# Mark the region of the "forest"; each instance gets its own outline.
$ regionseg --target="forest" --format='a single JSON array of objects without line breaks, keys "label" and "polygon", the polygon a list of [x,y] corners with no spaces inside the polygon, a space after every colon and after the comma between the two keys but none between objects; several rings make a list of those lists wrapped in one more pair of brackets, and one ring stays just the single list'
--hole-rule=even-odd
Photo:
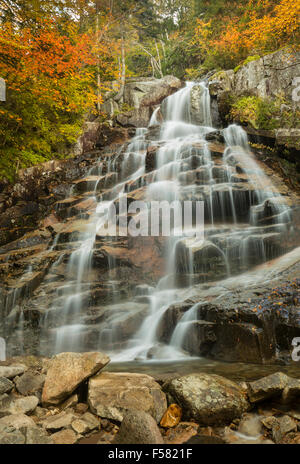
[{"label": "forest", "polygon": [[[237,68],[242,64],[284,47],[291,47],[295,49],[299,46],[299,3],[294,0],[250,0],[246,2],[229,1],[181,0],[102,1],[74,0],[0,0],[0,75],[6,82],[7,96],[5,104],[0,104],[0,177],[12,182],[18,170],[50,159],[66,157],[81,132],[83,120],[93,114],[95,118],[101,115],[101,103],[111,81],[119,82],[119,89],[115,99],[120,100],[125,78],[154,76],[159,77],[171,74],[181,79],[196,80],[212,71]],[[242,101],[236,111],[242,111],[250,103]],[[258,103],[251,101],[248,111],[255,110]]]}]

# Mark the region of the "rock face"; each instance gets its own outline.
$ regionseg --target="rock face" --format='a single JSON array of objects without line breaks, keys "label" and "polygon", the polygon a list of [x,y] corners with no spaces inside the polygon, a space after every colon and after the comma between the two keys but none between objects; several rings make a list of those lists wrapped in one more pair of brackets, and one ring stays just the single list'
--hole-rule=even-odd
[{"label": "rock face", "polygon": [[139,374],[117,373],[108,373],[104,372],[89,380],[88,400],[91,410],[100,417],[114,420],[122,422],[123,418],[126,417],[128,411],[134,410],[141,411],[148,413],[158,422],[160,421],[167,408],[166,398],[159,385],[155,382],[153,378],[147,375]]},{"label": "rock face", "polygon": [[74,392],[74,390],[83,382],[96,373],[108,364],[110,360],[109,357],[101,353],[96,352],[94,353],[85,353],[81,354],[77,353],[62,353],[54,357],[48,370],[42,395],[42,400],[44,404],[58,404]]},{"label": "rock face", "polygon": [[82,136],[79,139],[75,147],[74,151],[77,156],[95,149],[98,141],[99,135],[100,130],[101,126],[100,122],[96,121],[94,122],[86,122],[84,128]]},{"label": "rock face", "polygon": [[[218,116],[217,111],[211,111],[210,104],[211,103],[208,98],[209,96],[207,89],[202,84],[198,84],[193,87],[191,91],[190,108],[190,122],[197,125],[208,126],[212,126],[214,122],[214,127],[219,127]],[[209,116],[210,112],[213,119],[213,122]]]},{"label": "rock face", "polygon": [[[73,151],[74,158],[50,161],[25,169],[19,170],[15,185],[6,184],[0,185],[0,247],[21,237],[26,233],[36,230],[36,226],[47,216],[51,217],[54,203],[65,198],[70,189],[72,181],[83,176],[99,156],[99,150],[102,146],[117,142],[124,142],[128,137],[128,129],[118,128],[110,128],[97,122],[88,122],[81,138]],[[49,219],[44,224],[45,228],[49,225]]]},{"label": "rock face", "polygon": [[165,383],[163,389],[183,408],[183,418],[187,420],[195,420],[202,425],[213,425],[230,423],[234,419],[241,416],[243,412],[247,411],[249,404],[242,389],[236,384],[228,380],[216,375],[200,374],[195,374],[178,378]]},{"label": "rock face", "polygon": [[[237,284],[232,279],[232,285],[226,284],[227,291],[222,294],[222,299],[218,298],[220,287],[213,285],[201,289],[201,294],[175,305],[170,306],[163,316],[158,332],[159,342],[168,343],[179,321],[193,306],[197,305],[195,321],[190,323],[182,345],[185,350],[192,354],[230,362],[270,363],[277,359],[283,359],[289,363],[291,359],[292,339],[300,336],[299,308],[299,292],[300,280],[292,278],[299,274],[300,264],[296,266],[289,268],[286,275],[282,274],[281,281],[285,284],[277,288],[276,281],[265,285],[249,284],[245,285]],[[283,312],[277,308],[284,308]],[[217,300],[213,301],[215,295]]]},{"label": "rock face", "polygon": [[[128,110],[122,113],[117,116],[117,122],[123,126],[143,127],[147,127],[152,114],[161,101],[179,89],[182,85],[180,80],[172,76],[165,76],[164,78],[160,79],[151,78],[128,81],[125,86],[124,95],[122,104],[127,106]],[[116,110],[120,111],[120,106],[111,98],[106,101],[102,107],[102,110],[112,117]]]},{"label": "rock face", "polygon": [[236,73],[231,70],[222,72],[212,77],[212,88],[211,90],[213,95],[225,91],[232,91],[237,95],[250,94],[258,96],[263,98],[268,97],[274,97],[279,94],[282,93],[288,101],[293,101],[293,104],[298,105],[293,97],[293,93],[297,84],[294,79],[299,76],[300,70],[300,52],[289,52],[286,48],[273,53],[266,55],[259,59],[251,61],[238,69]]},{"label": "rock face", "polygon": [[159,444],[163,444],[164,442],[158,427],[154,419],[148,414],[142,411],[129,411],[126,415],[116,436],[113,442],[113,444]]},{"label": "rock face", "polygon": [[203,97],[204,91],[204,87],[201,85],[197,85],[192,88],[191,93],[191,121],[193,124],[204,125],[205,120],[205,116],[203,113],[203,108],[201,104],[201,101]]},{"label": "rock face", "polygon": [[[300,101],[298,97],[299,92],[298,88],[299,84],[297,80],[300,74],[300,53],[283,49],[273,53],[269,54],[243,65],[235,72],[233,70],[223,71],[217,73],[211,77],[210,87],[210,91],[212,98],[212,107],[216,102],[224,124],[226,124],[226,116],[229,110],[228,101],[228,97],[234,95],[235,97],[252,95],[263,98],[274,98],[282,95],[290,108],[294,110],[300,107]],[[288,159],[293,158],[293,152],[298,159],[300,150],[298,129],[279,129],[275,131],[259,131],[256,135],[257,140],[253,139],[253,143],[266,143],[267,138],[271,140],[270,147],[276,146],[277,151],[282,155],[287,148],[289,151]],[[269,134],[264,134],[264,132],[269,132]]]}]

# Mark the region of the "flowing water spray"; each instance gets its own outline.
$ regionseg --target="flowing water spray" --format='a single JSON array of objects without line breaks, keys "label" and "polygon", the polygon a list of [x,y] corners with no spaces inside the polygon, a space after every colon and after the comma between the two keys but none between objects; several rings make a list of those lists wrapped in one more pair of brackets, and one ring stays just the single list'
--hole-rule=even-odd
[{"label": "flowing water spray", "polygon": [[[291,217],[289,208],[251,154],[246,134],[240,126],[232,125],[223,131],[226,146],[206,140],[207,133],[213,133],[209,90],[205,84],[188,82],[185,87],[169,97],[154,111],[148,128],[139,128],[131,141],[93,166],[88,174],[84,197],[92,205],[78,217],[78,230],[68,235],[68,244],[64,243],[64,229],[53,241],[50,252],[61,251],[60,257],[49,270],[47,285],[51,287],[51,297],[41,322],[41,353],[84,350],[88,347],[108,352],[114,361],[157,359],[177,359],[190,356],[186,350],[190,332],[198,318],[199,306],[195,305],[179,314],[178,319],[172,327],[168,326],[171,312],[195,284],[222,279],[241,273],[284,252],[279,237],[290,227]],[[115,206],[126,193],[143,189],[145,201],[149,204],[155,201],[167,201],[174,204],[174,213],[179,215],[184,201],[203,202],[206,228],[203,237],[191,222],[190,228],[177,235],[174,223],[170,236],[166,238],[163,248],[165,266],[163,276],[153,288],[138,283],[131,299],[125,296],[115,272],[118,265],[113,250],[120,245],[117,237],[104,237],[102,231]],[[155,146],[155,165],[149,170],[146,165],[147,149]],[[100,261],[106,279],[99,290],[99,274],[95,274],[95,259]],[[194,124],[195,95],[199,95],[197,116],[204,124]],[[14,294],[9,301],[10,309],[20,303],[18,294]],[[18,318],[18,332],[22,332],[24,316]],[[129,325],[135,327],[124,337],[124,329]],[[78,183],[69,194],[76,195]],[[163,335],[166,325],[169,333],[167,338]]]}]

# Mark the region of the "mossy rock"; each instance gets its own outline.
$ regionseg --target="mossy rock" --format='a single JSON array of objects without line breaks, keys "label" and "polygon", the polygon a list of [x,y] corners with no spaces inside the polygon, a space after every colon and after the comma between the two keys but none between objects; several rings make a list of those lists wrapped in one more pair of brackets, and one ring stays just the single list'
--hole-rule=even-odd
[{"label": "mossy rock", "polygon": [[234,71],[235,73],[239,71],[240,68],[246,65],[251,62],[259,60],[261,57],[258,55],[252,55],[254,56],[249,56],[239,65],[234,68]]}]

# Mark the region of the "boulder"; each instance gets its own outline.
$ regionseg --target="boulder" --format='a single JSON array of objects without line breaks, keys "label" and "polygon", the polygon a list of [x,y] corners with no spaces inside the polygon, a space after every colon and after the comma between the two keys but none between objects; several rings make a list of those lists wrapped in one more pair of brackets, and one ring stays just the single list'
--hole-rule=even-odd
[{"label": "boulder", "polygon": [[12,414],[4,417],[0,418],[0,432],[9,427],[11,427],[18,430],[22,428],[23,427],[30,427],[35,426],[35,422],[29,417],[24,414]]},{"label": "boulder", "polygon": [[175,427],[169,429],[164,437],[166,443],[172,445],[183,444],[188,442],[194,437],[199,436],[198,433],[199,425],[193,422],[181,422]]},{"label": "boulder", "polygon": [[177,426],[181,420],[182,416],[182,411],[181,407],[176,404],[171,404],[168,408],[160,422],[160,426],[166,428],[171,428]]},{"label": "boulder", "polygon": [[85,434],[90,432],[96,429],[99,429],[100,425],[100,420],[92,414],[88,412],[84,413],[80,418],[73,421],[71,425],[74,431],[79,434]]},{"label": "boulder", "polygon": [[147,173],[151,172],[156,169],[156,159],[157,153],[159,149],[159,146],[154,145],[150,145],[147,149],[146,157],[145,161],[145,165],[146,171]]},{"label": "boulder", "polygon": [[194,272],[207,272],[212,271],[216,273],[226,274],[226,262],[221,250],[213,243],[207,240],[195,240],[195,238],[186,238],[178,242],[176,250],[176,268],[178,273],[182,273],[184,272],[188,273],[191,271],[190,266],[192,266]]},{"label": "boulder", "polygon": [[[291,51],[287,49],[283,49],[273,53],[266,55],[259,59],[254,60],[239,68],[234,77],[234,91],[237,95],[241,94],[248,93],[261,97],[274,97],[281,93],[286,97],[287,101],[292,101],[293,90],[295,86],[294,82],[294,78],[299,76],[299,59],[300,53]],[[297,104],[295,100],[294,104]]]},{"label": "boulder", "polygon": [[46,430],[54,432],[58,431],[64,428],[70,427],[73,421],[76,420],[76,416],[73,413],[69,412],[64,412],[64,411],[59,414],[52,416],[48,417],[41,422],[42,425]]},{"label": "boulder", "polygon": [[54,444],[61,445],[75,444],[78,440],[79,438],[75,433],[73,430],[69,429],[67,430],[63,430],[52,435],[51,434],[51,438],[54,442]]},{"label": "boulder", "polygon": [[16,388],[18,392],[25,396],[33,394],[37,392],[41,392],[45,381],[45,375],[41,374],[28,370],[28,371],[24,373],[21,377],[17,377],[15,380]]},{"label": "boulder", "polygon": [[197,84],[191,89],[191,93],[190,110],[191,123],[198,125],[205,126],[212,126],[212,122],[209,113],[210,108],[208,106],[210,103],[209,98],[208,91],[205,86],[201,84]]},{"label": "boulder", "polygon": [[161,79],[147,79],[135,80],[131,82],[127,82],[125,86],[123,99],[128,108],[128,112],[121,112],[117,117],[117,122],[123,126],[143,127],[147,127],[154,109],[167,97],[179,89],[182,85],[180,80],[172,76],[166,76]]},{"label": "boulder", "polygon": [[167,409],[167,403],[166,398],[159,385],[150,376],[142,374],[120,373],[110,373],[106,372],[90,379],[88,391],[88,400],[91,410],[100,417],[115,420],[121,422],[130,410],[143,411],[149,413],[158,423]]},{"label": "boulder", "polygon": [[113,444],[125,445],[134,444],[134,445],[141,444],[163,444],[164,442],[158,427],[155,420],[150,415],[143,411],[138,411],[130,410],[132,411],[127,411],[120,428],[117,434],[114,439]]},{"label": "boulder", "polygon": [[249,399],[251,403],[257,403],[266,400],[270,398],[279,397],[284,391],[284,399],[286,403],[290,399],[292,399],[296,396],[300,396],[300,380],[294,379],[289,377],[285,374],[281,372],[275,373],[255,381],[248,383],[248,393]]},{"label": "boulder", "polygon": [[13,400],[9,408],[10,413],[13,414],[19,414],[23,413],[25,414],[29,414],[33,413],[37,406],[39,402],[38,398],[35,396],[29,396],[24,398],[20,398]]},{"label": "boulder", "polygon": [[21,445],[25,444],[25,438],[23,434],[18,430],[12,428],[7,431],[3,432],[0,432],[0,445]]},{"label": "boulder", "polygon": [[42,429],[38,427],[25,427],[21,429],[21,431],[25,437],[26,441],[26,444],[33,445],[37,444],[39,445],[50,444],[54,444],[54,443],[51,437]]},{"label": "boulder", "polygon": [[12,379],[19,375],[23,374],[27,369],[26,366],[22,365],[12,365],[10,366],[0,366],[0,377],[3,377],[8,379]]},{"label": "boulder", "polygon": [[6,393],[8,393],[13,389],[14,385],[10,380],[4,377],[1,377],[0,380],[0,396]]},{"label": "boulder", "polygon": [[50,404],[54,405],[60,403],[74,392],[77,387],[108,364],[110,360],[109,357],[102,353],[98,352],[92,352],[88,353],[62,353],[54,357],[51,362],[47,374],[42,395],[42,400],[45,405]]},{"label": "boulder", "polygon": [[170,397],[173,400],[181,406],[183,411],[183,418],[186,420],[194,420],[203,425],[219,425],[229,423],[234,419],[239,417],[249,408],[249,404],[241,387],[233,382],[217,375],[210,375],[209,374],[193,374],[181,377],[168,381],[163,385],[163,389]]},{"label": "boulder", "polygon": [[100,128],[101,126],[99,121],[91,122],[87,121],[84,126],[84,129],[82,134],[78,140],[74,148],[74,153],[76,157],[84,153],[94,150],[96,146],[99,136]]},{"label": "boulder", "polygon": [[6,394],[1,397],[0,404],[0,415],[13,414],[29,414],[33,412],[36,408],[38,404],[39,400],[36,396],[31,396],[24,398],[19,398],[12,395],[6,395]]},{"label": "boulder", "polygon": [[287,433],[297,431],[297,422],[292,418],[287,415],[285,415],[279,418],[275,418],[275,420],[272,425],[272,435],[275,442],[276,443],[280,443],[283,438]]}]

